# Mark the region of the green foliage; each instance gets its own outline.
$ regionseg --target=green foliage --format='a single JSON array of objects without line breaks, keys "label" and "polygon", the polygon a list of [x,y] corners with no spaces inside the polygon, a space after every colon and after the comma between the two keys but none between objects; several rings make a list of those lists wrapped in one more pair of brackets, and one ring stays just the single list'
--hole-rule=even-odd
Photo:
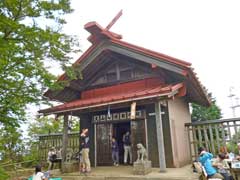
[{"label": "green foliage", "polygon": [[[59,117],[56,119],[53,117],[44,116],[44,117],[39,118],[30,123],[28,131],[29,133],[29,138],[30,136],[32,140],[37,139],[38,135],[44,134],[57,133],[62,133],[63,131],[63,116]],[[70,118],[71,126],[71,131],[79,131],[79,123],[78,118]]]},{"label": "green foliage", "polygon": [[64,15],[72,12],[70,5],[70,0],[56,0],[52,1],[32,0],[1,0],[0,3],[0,127],[5,126],[19,127],[20,122],[25,121],[25,108],[27,104],[34,103],[38,103],[42,102],[42,94],[48,88],[60,87],[54,84],[56,77],[49,72],[49,64],[59,64],[64,69],[68,69],[69,78],[73,78],[80,75],[76,70],[70,71],[69,65],[71,58],[67,55],[79,46],[75,37],[67,35],[61,32],[63,25],[65,24]]},{"label": "green foliage", "polygon": [[62,118],[57,120],[54,119],[56,118],[50,117],[45,116],[40,118],[39,118],[35,120],[29,124],[28,133],[30,134],[28,134],[32,141],[37,139],[38,135],[43,134],[57,133],[61,133],[63,130],[63,120]]},{"label": "green foliage", "polygon": [[14,127],[12,127],[8,126],[10,127],[1,128],[0,131],[0,141],[1,147],[0,145],[1,158],[3,162],[6,161],[16,162],[22,160],[22,153],[24,149],[24,147],[22,139],[21,140],[22,131]]},{"label": "green foliage", "polygon": [[238,150],[238,146],[237,145],[234,141],[230,141],[227,145],[228,152],[233,152],[235,154],[239,154]]},{"label": "green foliage", "polygon": [[9,176],[0,166],[0,180],[6,180],[10,177]]},{"label": "green foliage", "polygon": [[211,94],[209,94],[209,98],[210,96],[211,98],[211,103],[210,107],[205,107],[198,105],[194,103],[192,103],[192,115],[191,113],[192,122],[199,121],[213,120],[222,118],[221,111],[220,107],[217,106],[216,101],[213,97],[212,99]]}]

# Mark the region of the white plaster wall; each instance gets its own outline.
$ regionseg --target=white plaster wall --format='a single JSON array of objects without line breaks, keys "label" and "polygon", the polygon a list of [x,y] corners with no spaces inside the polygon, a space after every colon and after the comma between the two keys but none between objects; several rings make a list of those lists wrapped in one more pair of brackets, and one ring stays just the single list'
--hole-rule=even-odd
[{"label": "white plaster wall", "polygon": [[172,100],[168,100],[169,117],[170,121],[170,125],[172,140],[173,155],[174,159],[174,163],[175,167],[180,167],[190,163],[191,160],[189,146],[189,142],[188,137],[187,130],[183,124],[191,122],[191,117],[188,103],[182,98],[176,98]]}]

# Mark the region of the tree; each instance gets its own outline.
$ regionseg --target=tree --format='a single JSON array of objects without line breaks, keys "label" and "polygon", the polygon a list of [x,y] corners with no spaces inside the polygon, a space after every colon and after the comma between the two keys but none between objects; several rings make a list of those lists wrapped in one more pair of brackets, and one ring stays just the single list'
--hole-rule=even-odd
[{"label": "tree", "polygon": [[16,128],[9,126],[10,127],[1,128],[0,131],[0,141],[1,147],[0,145],[1,158],[2,162],[11,161],[9,162],[14,162],[21,161],[22,157],[22,153],[24,149],[24,145],[22,139],[21,140],[22,131]]},{"label": "tree", "polygon": [[[24,160],[37,160],[38,152],[38,143],[39,143],[38,139],[38,135],[56,133],[62,133],[63,131],[63,118],[62,116],[57,118],[57,121],[55,118],[46,116],[37,119],[30,123],[28,130],[28,135],[30,138],[26,141],[25,142],[28,149],[24,149],[26,150],[24,154]],[[69,130],[73,132],[78,132],[80,128],[79,127],[79,122],[78,118],[71,117],[70,120],[71,124],[68,125],[72,127],[70,128],[69,126]]]},{"label": "tree", "polygon": [[192,103],[191,108],[192,106],[192,111],[191,116],[192,122],[199,121],[213,120],[222,118],[221,110],[220,107],[217,106],[215,98],[214,99],[210,93],[209,96],[211,100],[211,105],[209,107],[205,107],[198,105],[194,103]]},{"label": "tree", "polygon": [[49,117],[45,116],[40,118],[39,118],[35,120],[29,124],[28,132],[28,136],[33,140],[37,139],[38,135],[43,134],[58,133],[62,133],[63,126],[63,122],[61,118],[60,120],[55,120],[53,117]]},{"label": "tree", "polygon": [[71,71],[68,66],[71,59],[68,54],[78,47],[78,44],[75,37],[62,33],[62,26],[66,23],[63,16],[73,11],[70,6],[70,0],[56,0],[52,1],[48,0],[1,0],[0,3],[0,128],[7,126],[18,127],[21,122],[25,120],[25,108],[27,104],[34,103],[42,103],[42,93],[48,88],[57,88],[56,84],[54,84],[56,77],[50,73],[48,67],[50,63],[58,63],[67,72],[69,77],[73,78],[78,75],[75,71]]},{"label": "tree", "polygon": [[[62,116],[57,119],[56,119],[52,117],[44,116],[45,117],[38,118],[29,124],[28,132],[28,136],[33,140],[37,139],[38,135],[44,134],[57,133],[62,133],[63,131],[63,118]],[[69,130],[74,131],[79,131],[79,123],[78,118],[71,118],[71,126],[69,123]]]}]

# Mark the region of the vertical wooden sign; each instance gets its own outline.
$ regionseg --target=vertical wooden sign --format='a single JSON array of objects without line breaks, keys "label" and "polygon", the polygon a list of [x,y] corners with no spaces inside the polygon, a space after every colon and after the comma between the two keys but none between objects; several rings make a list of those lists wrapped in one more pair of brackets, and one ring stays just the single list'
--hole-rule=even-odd
[{"label": "vertical wooden sign", "polygon": [[131,112],[130,119],[133,120],[136,118],[136,102],[132,102],[131,107]]}]

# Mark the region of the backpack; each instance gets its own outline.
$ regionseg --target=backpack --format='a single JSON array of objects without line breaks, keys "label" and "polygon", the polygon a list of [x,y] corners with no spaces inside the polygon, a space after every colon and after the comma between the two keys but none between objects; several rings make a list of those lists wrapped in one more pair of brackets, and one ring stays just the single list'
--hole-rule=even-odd
[{"label": "backpack", "polygon": [[56,154],[52,154],[50,157],[50,161],[53,162],[56,160],[57,156]]}]

